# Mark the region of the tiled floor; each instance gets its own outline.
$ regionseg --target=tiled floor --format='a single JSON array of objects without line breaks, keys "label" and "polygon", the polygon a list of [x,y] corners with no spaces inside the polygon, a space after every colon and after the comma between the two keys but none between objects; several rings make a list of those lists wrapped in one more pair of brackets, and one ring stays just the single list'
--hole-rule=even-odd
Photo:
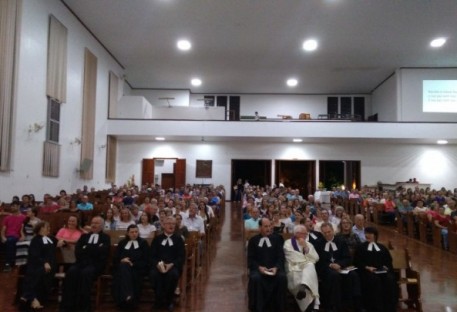
[{"label": "tiled floor", "polygon": [[[198,282],[189,290],[186,301],[176,308],[175,311],[208,311],[222,312],[229,311],[240,312],[247,311],[245,256],[241,226],[241,214],[238,208],[232,208],[228,202],[219,230],[215,236],[214,248],[211,252],[211,265],[204,265]],[[380,240],[385,242],[389,239],[396,248],[407,246],[412,257],[412,267],[420,272],[422,281],[422,299],[424,312],[457,312],[457,256],[411,239],[396,233],[393,228],[380,228]],[[15,287],[15,273],[0,273],[0,311],[17,311],[16,307],[11,305]],[[116,310],[112,304],[107,302],[98,311],[112,311]],[[140,306],[139,311],[152,311],[151,303],[144,303]],[[51,303],[45,311],[57,311],[57,303]],[[299,311],[293,301],[289,302],[289,311]]]}]

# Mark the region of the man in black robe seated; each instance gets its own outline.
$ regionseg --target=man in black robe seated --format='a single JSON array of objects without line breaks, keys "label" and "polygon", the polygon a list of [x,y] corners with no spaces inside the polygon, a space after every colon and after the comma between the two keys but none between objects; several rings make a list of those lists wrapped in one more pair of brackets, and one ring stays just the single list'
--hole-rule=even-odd
[{"label": "man in black robe seated", "polygon": [[170,312],[174,309],[173,299],[174,293],[181,275],[183,266],[185,259],[185,248],[183,240],[179,235],[174,234],[176,224],[176,220],[172,217],[167,217],[163,224],[164,233],[156,237],[153,241],[151,247],[151,269],[149,274],[151,282],[156,294],[155,304],[157,308],[160,308],[166,306]]},{"label": "man in black robe seated", "polygon": [[351,265],[352,261],[349,249],[345,241],[339,237],[335,237],[333,227],[330,223],[326,222],[321,225],[321,231],[323,235],[323,239],[318,242],[316,248],[319,255],[319,260],[316,265],[317,272],[322,284],[319,292],[321,296],[321,304],[325,307],[325,311],[338,311],[342,310],[344,300],[345,305],[353,306],[354,311],[361,311],[361,293],[359,276],[356,271],[350,270],[345,270]]},{"label": "man in black robe seated", "polygon": [[273,311],[285,311],[285,296],[287,288],[287,279],[284,268],[284,260],[285,262],[283,247],[284,242],[282,237],[276,234],[272,234],[272,229],[270,219],[262,218],[259,222],[259,227],[260,233],[249,240],[248,245],[248,257],[249,279],[248,289],[249,307],[250,311],[263,312],[269,308]]},{"label": "man in black robe seated", "polygon": [[93,283],[100,274],[104,271],[110,250],[110,237],[106,234],[102,232],[104,222],[101,217],[97,216],[91,220],[91,232],[82,235],[76,244],[75,251],[76,263],[70,267],[66,273],[63,285],[63,293],[60,311],[91,311],[90,300],[90,296]]},{"label": "man in black robe seated", "polygon": [[314,230],[314,224],[312,220],[308,217],[304,218],[303,218],[300,223],[304,225],[305,225],[309,234],[307,240],[308,242],[312,243],[314,247],[316,247],[321,239],[322,240],[323,240],[323,236],[322,233],[319,232]]}]

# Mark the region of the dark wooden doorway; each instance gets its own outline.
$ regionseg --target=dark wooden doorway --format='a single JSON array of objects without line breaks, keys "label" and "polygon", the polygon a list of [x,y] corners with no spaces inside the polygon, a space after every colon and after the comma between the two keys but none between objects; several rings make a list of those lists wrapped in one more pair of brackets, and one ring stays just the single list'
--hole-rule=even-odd
[{"label": "dark wooden doorway", "polygon": [[233,187],[238,179],[241,178],[244,184],[247,179],[251,185],[258,185],[262,187],[266,185],[270,185],[271,181],[271,160],[254,160],[236,159],[232,159],[231,164],[232,171],[231,176],[232,185],[231,190],[231,198],[234,199],[234,192]]},{"label": "dark wooden doorway", "polygon": [[[165,159],[172,159],[176,161],[173,165],[173,172],[163,173],[162,176],[162,180],[164,176],[163,174],[170,174],[173,176],[173,180],[172,185],[167,187],[179,188],[186,185],[186,159],[170,158],[154,158],[150,159],[142,159],[142,185],[149,184],[155,185],[155,161],[161,161]],[[166,176],[166,183],[170,185],[170,178]],[[162,181],[162,187],[164,187],[163,184],[163,180]]]},{"label": "dark wooden doorway", "polygon": [[161,184],[162,188],[166,190],[175,187],[175,175],[172,173],[162,173],[161,178]]},{"label": "dark wooden doorway", "polygon": [[286,160],[275,160],[275,183],[277,186],[281,182],[287,187],[291,187],[295,189],[299,189],[301,194],[304,198],[309,195],[314,193],[316,189],[315,180],[316,182],[316,172],[315,168],[316,162],[314,161]]},{"label": "dark wooden doorway", "polygon": [[319,181],[323,183],[325,189],[330,190],[334,187],[340,187],[344,185],[346,189],[350,190],[354,188],[360,189],[361,185],[361,162],[359,161],[341,160],[337,161],[331,160],[333,161],[319,161]]}]

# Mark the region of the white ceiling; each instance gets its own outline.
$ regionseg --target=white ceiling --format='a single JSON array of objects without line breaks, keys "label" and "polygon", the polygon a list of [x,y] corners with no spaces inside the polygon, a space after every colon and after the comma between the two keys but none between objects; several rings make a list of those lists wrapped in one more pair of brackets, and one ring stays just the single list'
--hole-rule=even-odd
[{"label": "white ceiling", "polygon": [[[457,0],[418,1],[414,0],[183,0],[62,0],[125,68],[127,80],[133,88],[170,88],[189,89],[195,93],[369,93],[399,67],[457,67]],[[319,42],[319,48],[312,53],[307,53],[300,48],[306,38],[316,38]],[[194,47],[188,52],[176,51],[176,41],[181,38],[188,38]],[[440,49],[429,48],[429,41],[438,36],[448,37],[447,44]],[[300,81],[296,88],[289,88],[284,84],[288,77],[296,77]],[[199,77],[204,81],[200,87],[192,87],[189,80],[193,77]]]}]

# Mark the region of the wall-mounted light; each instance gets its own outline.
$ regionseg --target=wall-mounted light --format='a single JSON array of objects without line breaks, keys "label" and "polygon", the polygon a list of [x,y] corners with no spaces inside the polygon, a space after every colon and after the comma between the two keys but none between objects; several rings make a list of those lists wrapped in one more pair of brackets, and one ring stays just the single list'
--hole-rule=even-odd
[{"label": "wall-mounted light", "polygon": [[33,133],[37,133],[38,132],[42,129],[44,128],[44,123],[39,123],[35,122],[35,123],[29,125],[28,132],[29,134],[33,132]]},{"label": "wall-mounted light", "polygon": [[78,145],[81,145],[81,139],[80,139],[77,137],[75,137],[73,141],[70,142],[70,145],[76,145],[74,144]]}]

